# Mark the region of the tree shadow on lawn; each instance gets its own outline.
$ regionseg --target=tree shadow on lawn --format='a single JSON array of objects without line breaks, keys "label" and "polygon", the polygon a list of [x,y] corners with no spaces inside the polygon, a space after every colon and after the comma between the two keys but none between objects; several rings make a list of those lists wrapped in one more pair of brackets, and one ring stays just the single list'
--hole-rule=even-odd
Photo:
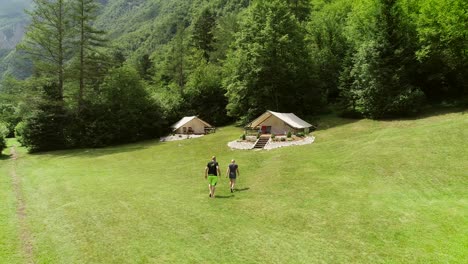
[{"label": "tree shadow on lawn", "polygon": [[135,143],[131,143],[119,145],[109,146],[101,148],[89,148],[73,149],[44,152],[30,153],[30,155],[47,155],[66,158],[67,157],[86,157],[90,158],[101,157],[109,155],[124,153],[128,153],[142,150],[161,143],[159,141],[157,138],[156,140],[152,140],[140,141]]},{"label": "tree shadow on lawn", "polygon": [[[232,195],[216,195],[215,198],[219,198],[223,199],[230,198],[234,198],[235,196],[235,194],[230,194]],[[246,191],[250,189],[249,187],[244,187],[246,188],[239,188],[241,189],[235,188],[234,189],[235,192],[239,192]]]},{"label": "tree shadow on lawn", "polygon": [[236,196],[233,194],[229,195],[217,195],[216,194],[215,199],[221,198],[219,199],[224,199],[233,198]]},{"label": "tree shadow on lawn", "polygon": [[313,126],[310,131],[313,132],[317,131],[321,131],[341,126],[346,125],[357,122],[361,120],[361,118],[351,118],[341,117],[336,114],[326,114],[328,115],[324,115],[316,117],[315,120],[311,121],[311,123]]},{"label": "tree shadow on lawn", "polygon": [[[387,122],[398,121],[407,121],[423,119],[435,116],[440,116],[453,113],[468,114],[468,109],[463,107],[443,106],[429,106],[423,110],[419,113],[402,117],[388,118],[377,119],[377,121]],[[322,115],[315,118],[316,119],[310,122],[314,125],[315,129],[310,131],[321,131],[329,129],[340,126],[347,125],[367,118],[361,117],[362,118],[357,117],[355,118],[341,117],[336,113],[331,113],[333,114]]]},{"label": "tree shadow on lawn", "polygon": [[397,117],[393,118],[391,117],[379,119],[377,120],[385,122],[400,121],[409,121],[423,119],[437,116],[441,116],[449,114],[454,114],[458,113],[462,115],[464,115],[468,113],[468,108],[456,107],[432,106],[430,106],[423,110],[419,113],[412,115],[405,116],[401,117]]},{"label": "tree shadow on lawn", "polygon": [[0,160],[8,160],[12,158],[12,157],[11,153],[10,155],[1,154],[0,152]]},{"label": "tree shadow on lawn", "polygon": [[239,192],[246,191],[250,189],[249,187],[244,187],[246,188],[239,188],[241,189],[235,188],[234,187],[234,191]]}]

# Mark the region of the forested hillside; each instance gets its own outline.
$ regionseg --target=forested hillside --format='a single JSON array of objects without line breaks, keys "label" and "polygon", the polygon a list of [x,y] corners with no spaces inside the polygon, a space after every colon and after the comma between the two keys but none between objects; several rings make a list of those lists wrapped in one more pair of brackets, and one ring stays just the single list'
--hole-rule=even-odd
[{"label": "forested hillside", "polygon": [[29,8],[31,0],[0,0],[0,56],[9,50],[14,49],[15,45],[20,42],[21,38],[24,33],[24,26],[27,21],[27,16],[24,12],[24,9]]},{"label": "forested hillside", "polygon": [[[16,74],[6,76],[2,81],[0,106],[5,134],[16,135],[31,151],[88,146],[102,146],[151,138],[167,132],[167,127],[183,115],[197,115],[218,126],[235,121],[245,123],[267,109],[295,113],[308,117],[333,109],[346,116],[378,118],[397,117],[415,114],[429,104],[443,101],[462,104],[467,101],[468,51],[467,31],[468,17],[468,2],[461,0],[336,0],[332,1],[318,0],[174,0],[130,1],[56,0],[52,1],[34,0],[35,8],[29,15],[31,21],[24,39],[16,50],[23,55]],[[33,62],[32,70],[28,70],[27,61]]]},{"label": "forested hillside", "polygon": [[[27,14],[23,11],[31,6],[31,0],[0,0],[0,82],[5,72],[12,73],[13,65],[15,62],[15,47],[21,40],[24,34],[25,28],[29,20]],[[25,77],[29,73],[23,74],[21,71],[14,74],[19,77]],[[10,65],[12,66],[10,70]]]}]

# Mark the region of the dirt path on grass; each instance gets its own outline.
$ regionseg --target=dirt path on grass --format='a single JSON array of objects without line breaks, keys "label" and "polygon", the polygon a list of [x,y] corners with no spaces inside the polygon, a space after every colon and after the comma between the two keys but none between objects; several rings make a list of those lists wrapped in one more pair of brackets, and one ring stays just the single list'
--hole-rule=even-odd
[{"label": "dirt path on grass", "polygon": [[23,253],[26,258],[27,263],[34,263],[33,258],[33,253],[32,236],[26,221],[26,206],[24,197],[22,189],[22,185],[21,178],[17,174],[17,163],[18,155],[14,146],[10,148],[11,152],[13,165],[10,174],[12,179],[13,187],[15,193],[17,206],[16,211],[17,218],[18,218],[20,234],[20,239]]}]

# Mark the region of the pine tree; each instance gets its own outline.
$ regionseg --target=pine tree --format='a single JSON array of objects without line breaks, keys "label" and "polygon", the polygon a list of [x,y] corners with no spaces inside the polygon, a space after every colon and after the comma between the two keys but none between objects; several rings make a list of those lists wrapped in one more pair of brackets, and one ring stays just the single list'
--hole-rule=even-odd
[{"label": "pine tree", "polygon": [[99,56],[98,48],[105,46],[106,41],[104,37],[105,32],[94,27],[94,21],[96,20],[98,8],[98,4],[93,0],[74,0],[72,6],[74,28],[77,36],[74,41],[74,46],[78,49],[76,53],[78,62],[76,67],[78,72],[79,89],[78,96],[78,104],[80,109],[81,109],[85,95],[86,88],[86,84],[91,82],[92,79],[98,77],[99,71],[95,71],[94,65],[101,63],[103,63],[101,55]]},{"label": "pine tree", "polygon": [[35,9],[29,12],[31,18],[31,22],[26,33],[26,38],[24,43],[20,46],[33,60],[36,74],[56,84],[52,86],[57,88],[57,100],[63,100],[66,62],[70,58],[71,50],[70,39],[69,35],[70,31],[69,10],[66,4],[65,0],[33,0]]},{"label": "pine tree", "polygon": [[213,34],[213,30],[215,26],[215,17],[212,12],[208,9],[204,9],[201,14],[195,22],[194,25],[193,33],[192,37],[195,43],[196,47],[203,51],[203,54],[206,60],[209,60],[210,54],[213,50],[213,43],[214,39]]},{"label": "pine tree", "polygon": [[298,21],[292,13],[286,3],[281,0],[273,1],[259,1],[252,6],[240,26],[240,31],[226,61],[226,76],[223,82],[227,90],[227,95],[229,99],[228,110],[229,115],[249,120],[267,109],[278,111],[288,111],[300,113],[311,112],[320,107],[321,99],[321,93],[316,88],[315,82],[311,68],[312,65],[305,41],[305,34]]},{"label": "pine tree", "polygon": [[379,118],[393,116],[397,116],[416,111],[420,108],[423,97],[421,90],[412,84],[410,76],[416,72],[415,66],[414,48],[409,40],[407,35],[403,34],[402,25],[399,14],[400,10],[395,0],[381,0],[374,6],[376,13],[369,11],[367,19],[377,21],[374,26],[366,29],[358,28],[360,22],[357,22],[356,29],[362,33],[352,32],[355,41],[353,52],[349,52],[341,78],[341,94],[344,98],[346,108],[353,107],[355,111],[372,118]]},{"label": "pine tree", "polygon": [[301,22],[305,21],[309,15],[310,14],[310,10],[312,6],[309,0],[287,0],[288,3],[290,8],[297,19]]}]

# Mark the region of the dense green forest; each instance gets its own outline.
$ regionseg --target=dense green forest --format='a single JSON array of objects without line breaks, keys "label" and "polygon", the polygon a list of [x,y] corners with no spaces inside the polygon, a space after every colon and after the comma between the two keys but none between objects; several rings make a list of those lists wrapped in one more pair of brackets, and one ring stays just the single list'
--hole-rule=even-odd
[{"label": "dense green forest", "polygon": [[308,118],[327,111],[336,111],[343,116],[379,119],[400,117],[415,114],[431,104],[445,102],[467,106],[468,80],[468,2],[464,0],[180,0],[107,0],[34,0],[28,12],[30,22],[23,40],[16,48],[14,62],[4,74],[0,88],[0,138],[14,135],[32,151],[80,147],[97,147],[152,138],[167,133],[168,125],[185,115],[197,115],[218,126],[233,122],[244,124],[267,109],[295,113]]}]

